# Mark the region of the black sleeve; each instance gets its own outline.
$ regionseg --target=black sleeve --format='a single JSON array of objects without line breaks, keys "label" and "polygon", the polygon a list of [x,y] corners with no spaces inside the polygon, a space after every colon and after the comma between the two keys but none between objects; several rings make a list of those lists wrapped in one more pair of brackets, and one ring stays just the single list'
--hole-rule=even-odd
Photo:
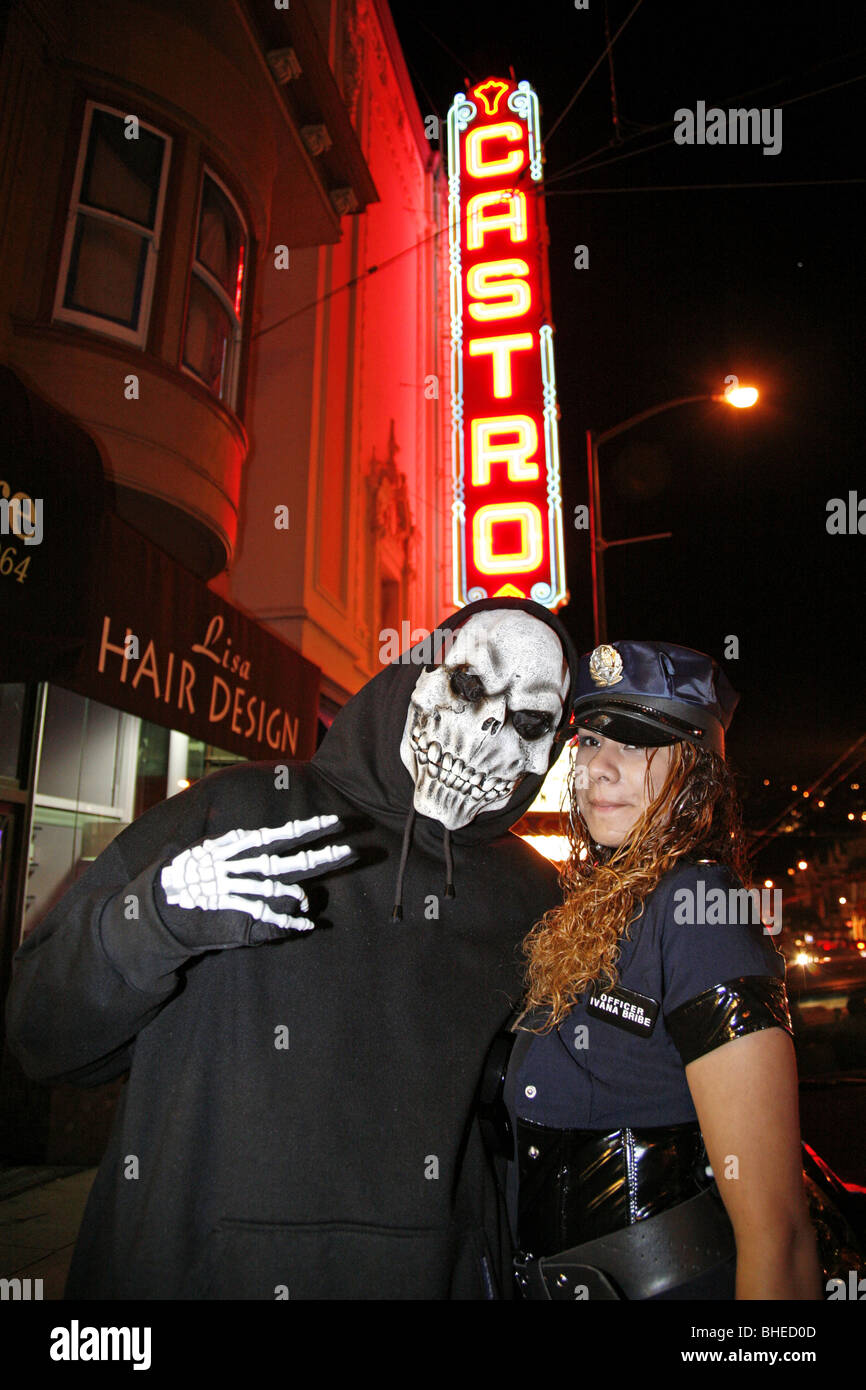
[{"label": "black sleeve", "polygon": [[25,940],[16,955],[6,1013],[8,1043],[28,1075],[37,1080],[97,1084],[127,1070],[135,1037],[177,990],[180,970],[190,955],[166,927],[155,902],[155,880],[162,865],[206,835],[211,777],[155,806],[124,830],[103,852]]},{"label": "black sleeve", "polygon": [[685,1065],[725,1043],[750,1033],[772,1027],[779,1027],[791,1034],[792,1030],[787,1004],[785,985],[781,980],[768,976],[744,976],[715,985],[666,1016],[666,1025]]},{"label": "black sleeve", "polygon": [[674,876],[665,902],[662,935],[665,1023],[685,1065],[728,1041],[774,1026],[792,1033],[784,982],[785,962],[759,919],[757,899],[749,899],[741,883],[719,865],[684,867]]}]

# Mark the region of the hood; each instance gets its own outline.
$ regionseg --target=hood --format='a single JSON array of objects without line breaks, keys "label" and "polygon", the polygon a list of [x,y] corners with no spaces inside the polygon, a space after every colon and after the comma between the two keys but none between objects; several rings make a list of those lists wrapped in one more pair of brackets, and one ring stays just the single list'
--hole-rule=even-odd
[{"label": "hood", "polygon": [[[447,833],[443,824],[413,810],[414,783],[399,754],[412,693],[425,661],[409,659],[405,652],[360,689],[338,713],[311,762],[319,774],[374,819],[388,824],[399,831],[405,829],[404,851],[410,839],[430,852],[444,852],[450,869],[450,843],[467,844],[488,842],[505,833],[528,809],[543,782],[543,775],[526,774],[505,807],[481,814],[464,827]],[[571,683],[548,763],[548,771],[560,754],[569,722],[579,658],[565,627],[551,612],[532,601],[516,599],[487,599],[467,605],[439,624],[440,629],[457,629],[477,612],[495,609],[518,609],[536,618],[556,632],[568,665]],[[409,650],[420,653],[423,643]]]}]

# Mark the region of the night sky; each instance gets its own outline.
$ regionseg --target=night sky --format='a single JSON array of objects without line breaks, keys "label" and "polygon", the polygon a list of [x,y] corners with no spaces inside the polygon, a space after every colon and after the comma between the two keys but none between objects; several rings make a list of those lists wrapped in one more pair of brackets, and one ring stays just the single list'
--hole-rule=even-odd
[{"label": "night sky", "polygon": [[[866,76],[866,15],[859,6],[734,3],[716,6],[644,0],[612,48],[621,137],[615,144],[607,58],[549,139],[548,133],[605,47],[603,0],[580,12],[567,0],[511,8],[491,3],[439,3],[433,8],[397,0],[390,4],[423,113],[445,115],[456,90],[493,74],[528,78],[540,95],[545,164],[570,603],[561,613],[582,651],[593,645],[588,533],[573,530],[574,507],[586,500],[585,430],[603,431],[646,408],[681,395],[722,390],[728,372],[761,390],[758,406],[745,412],[707,402],[666,413],[600,448],[603,531],[608,540],[670,529],[673,539],[610,550],[606,557],[609,638],[669,639],[723,657],[726,636],[738,636],[740,658],[722,663],[742,697],[729,742],[731,761],[752,788],[772,779],[751,817],[758,825],[792,783],[805,788],[865,730],[863,608],[866,535],[828,535],[827,502],[857,489],[865,499],[864,422],[863,120]],[[686,146],[673,143],[673,113],[700,101],[719,106],[783,107],[781,152],[765,156],[760,146]],[[608,0],[611,36],[633,8],[633,0]],[[698,190],[696,184],[818,184]],[[574,246],[589,246],[589,270],[574,269]]]}]

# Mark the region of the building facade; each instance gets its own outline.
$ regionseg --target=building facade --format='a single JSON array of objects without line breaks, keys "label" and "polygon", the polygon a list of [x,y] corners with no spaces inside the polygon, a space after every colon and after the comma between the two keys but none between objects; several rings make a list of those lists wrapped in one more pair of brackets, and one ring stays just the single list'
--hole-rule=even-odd
[{"label": "building facade", "polygon": [[[444,421],[443,184],[437,144],[427,140],[385,0],[218,0],[200,7],[168,0],[14,0],[2,21],[0,153],[0,354],[5,424],[0,426],[0,607],[0,986],[4,995],[16,945],[115,834],[155,802],[234,759],[308,757],[339,706],[378,669],[387,631],[432,627],[448,610],[448,492]],[[4,1059],[2,1152],[19,1160],[90,1161],[105,1115],[83,1120],[69,1100],[36,1098]]]},{"label": "building facade", "polygon": [[[261,317],[253,334],[251,369],[257,384],[249,424],[254,443],[245,473],[245,496],[237,557],[224,577],[226,595],[273,628],[321,667],[324,697],[338,704],[380,666],[381,631],[435,624],[452,607],[448,602],[450,467],[445,454],[447,394],[447,254],[445,188],[436,144],[427,139],[386,5],[375,3],[312,7],[378,196],[361,217],[350,218],[340,242],[293,252],[289,270],[262,266]],[[274,526],[275,509],[284,504],[288,512],[288,528]]]}]

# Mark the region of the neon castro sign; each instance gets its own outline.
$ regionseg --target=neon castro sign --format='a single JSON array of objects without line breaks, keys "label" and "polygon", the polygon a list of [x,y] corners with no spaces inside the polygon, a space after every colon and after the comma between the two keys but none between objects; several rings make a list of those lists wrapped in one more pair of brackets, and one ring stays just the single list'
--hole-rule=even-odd
[{"label": "neon castro sign", "polygon": [[566,601],[552,329],[548,310],[547,235],[543,204],[538,99],[530,84],[491,78],[455,98],[448,115],[450,282],[452,380],[454,600],[458,606],[486,597],[528,597],[555,611]]}]

